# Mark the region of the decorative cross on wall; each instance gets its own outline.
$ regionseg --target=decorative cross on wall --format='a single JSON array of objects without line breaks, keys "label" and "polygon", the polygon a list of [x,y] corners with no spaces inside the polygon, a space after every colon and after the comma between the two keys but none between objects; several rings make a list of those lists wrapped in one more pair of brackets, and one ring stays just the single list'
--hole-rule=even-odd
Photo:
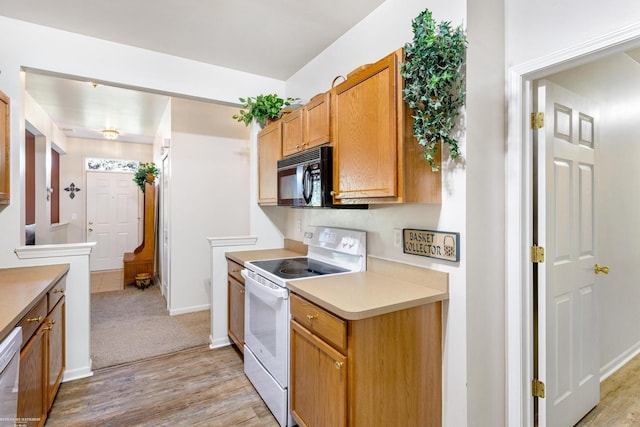
[{"label": "decorative cross on wall", "polygon": [[76,185],[72,182],[68,187],[64,188],[65,191],[69,192],[69,196],[72,200],[75,196],[75,193],[81,191],[81,189],[75,186]]}]

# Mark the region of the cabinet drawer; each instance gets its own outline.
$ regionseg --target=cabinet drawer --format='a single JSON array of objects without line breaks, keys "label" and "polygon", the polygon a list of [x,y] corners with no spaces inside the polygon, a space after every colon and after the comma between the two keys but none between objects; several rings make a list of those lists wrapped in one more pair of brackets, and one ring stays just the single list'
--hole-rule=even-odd
[{"label": "cabinet drawer", "polygon": [[60,280],[53,288],[48,291],[47,296],[47,312],[51,311],[64,295],[66,291],[66,277]]},{"label": "cabinet drawer", "polygon": [[243,269],[243,266],[229,259],[227,259],[227,261],[228,275],[234,278],[239,282],[243,284],[245,283],[244,278],[241,274],[241,270]]},{"label": "cabinet drawer", "polygon": [[345,320],[339,318],[316,305],[292,293],[290,304],[291,316],[300,324],[324,339],[337,349],[346,355],[347,343],[347,324]]},{"label": "cabinet drawer", "polygon": [[47,300],[44,296],[38,302],[21,320],[17,326],[22,326],[23,347],[41,324],[43,324],[47,315]]}]

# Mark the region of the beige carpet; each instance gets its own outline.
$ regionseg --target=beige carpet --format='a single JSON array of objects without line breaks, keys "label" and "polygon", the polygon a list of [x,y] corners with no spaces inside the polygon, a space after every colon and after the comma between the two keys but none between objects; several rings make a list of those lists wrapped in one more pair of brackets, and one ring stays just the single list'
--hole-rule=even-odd
[{"label": "beige carpet", "polygon": [[144,290],[131,286],[124,290],[91,294],[91,356],[94,369],[107,367],[169,353],[209,343],[210,327],[210,310],[174,316],[168,314],[165,301],[156,284]]}]

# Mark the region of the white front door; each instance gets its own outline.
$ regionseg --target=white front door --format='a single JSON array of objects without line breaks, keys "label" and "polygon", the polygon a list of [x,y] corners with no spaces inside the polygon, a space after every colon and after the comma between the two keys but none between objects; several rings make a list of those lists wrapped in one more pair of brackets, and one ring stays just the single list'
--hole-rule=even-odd
[{"label": "white front door", "polygon": [[87,171],[87,242],[97,242],[90,256],[90,271],[119,269],[123,268],[122,259],[124,253],[133,251],[139,245],[139,189],[133,181],[133,173],[99,172]]},{"label": "white front door", "polygon": [[597,316],[598,291],[594,266],[597,262],[595,192],[595,149],[597,138],[597,112],[590,102],[548,81],[540,81],[534,95],[534,110],[544,112],[544,127],[533,132],[537,159],[534,209],[538,212],[534,226],[538,245],[545,247],[545,261],[538,265],[538,377],[545,385],[545,397],[539,400],[539,426],[572,426],[599,402],[599,322]]}]

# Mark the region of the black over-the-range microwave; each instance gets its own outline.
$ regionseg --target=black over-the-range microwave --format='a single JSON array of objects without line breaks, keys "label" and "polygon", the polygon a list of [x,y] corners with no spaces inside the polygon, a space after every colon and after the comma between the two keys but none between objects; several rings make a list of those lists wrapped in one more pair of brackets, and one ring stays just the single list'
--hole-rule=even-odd
[{"label": "black over-the-range microwave", "polygon": [[332,207],[332,202],[331,190],[332,186],[332,147],[326,146],[320,146],[292,155],[277,162],[277,194],[279,206],[308,207]]},{"label": "black over-the-range microwave", "polygon": [[346,209],[368,209],[368,204],[356,204],[334,205],[331,193],[333,186],[333,167],[332,146],[320,146],[287,157],[277,162],[277,204],[281,206],[302,207],[324,207]]}]

